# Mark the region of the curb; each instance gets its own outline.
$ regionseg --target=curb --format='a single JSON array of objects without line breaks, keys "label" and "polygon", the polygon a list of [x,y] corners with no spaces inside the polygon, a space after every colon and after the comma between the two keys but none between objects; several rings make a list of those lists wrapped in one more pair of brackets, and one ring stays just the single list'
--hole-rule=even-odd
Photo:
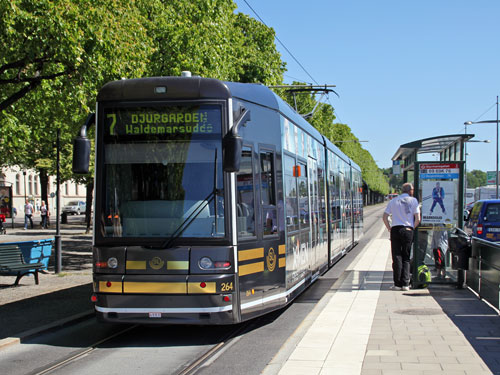
[{"label": "curb", "polygon": [[81,320],[84,320],[94,315],[95,310],[92,309],[66,318],[60,319],[52,323],[49,323],[40,327],[34,328],[30,330],[25,331],[17,335],[17,337],[8,337],[0,340],[0,352],[8,347],[19,344],[28,339],[34,337],[43,333],[54,329],[63,327],[67,325],[75,323]]}]

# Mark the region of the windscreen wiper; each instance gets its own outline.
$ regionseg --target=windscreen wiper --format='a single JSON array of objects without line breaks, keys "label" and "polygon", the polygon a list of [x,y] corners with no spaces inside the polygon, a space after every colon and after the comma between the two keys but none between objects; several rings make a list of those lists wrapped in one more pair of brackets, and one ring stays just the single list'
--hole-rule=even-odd
[{"label": "windscreen wiper", "polygon": [[[216,183],[217,163],[217,149],[215,149],[214,180],[214,188],[207,196],[202,202],[200,202],[197,206],[190,214],[180,225],[177,229],[168,240],[163,243],[160,248],[164,249],[170,247],[173,241],[182,235],[182,234],[203,211],[217,195],[221,193],[217,187]],[[215,222],[217,222],[217,203],[215,200],[214,206]]]}]

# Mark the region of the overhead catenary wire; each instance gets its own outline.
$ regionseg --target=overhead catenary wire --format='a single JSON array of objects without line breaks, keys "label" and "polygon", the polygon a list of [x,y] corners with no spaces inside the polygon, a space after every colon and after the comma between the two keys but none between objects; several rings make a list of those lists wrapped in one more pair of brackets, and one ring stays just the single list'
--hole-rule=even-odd
[{"label": "overhead catenary wire", "polygon": [[[315,84],[319,85],[318,83],[312,76],[299,61],[284,44],[278,37],[276,34],[275,37],[276,39],[280,44],[295,61],[308,76],[312,79]],[[255,10],[251,7],[247,0],[243,0],[245,3],[252,11],[261,22],[266,26],[268,26]]]},{"label": "overhead catenary wire", "polygon": [[[318,83],[312,76],[285,45],[284,44],[275,33],[275,38],[293,59],[301,68],[312,80],[316,85],[320,85]],[[260,16],[252,7],[248,2],[247,0],[243,0],[244,2],[255,15],[264,25],[268,26],[264,20]],[[337,120],[338,119],[341,123],[340,117],[335,109],[335,108],[331,102],[328,93],[327,94],[327,98],[328,102],[332,108]],[[286,75],[287,76],[298,81],[302,81],[302,80]],[[338,96],[337,92],[335,94]]]},{"label": "overhead catenary wire", "polygon": [[[477,122],[479,120],[487,113],[497,105],[496,100],[491,106],[475,119],[472,121],[470,122]],[[468,125],[464,125],[466,129],[466,127]]]},{"label": "overhead catenary wire", "polygon": [[472,121],[475,122],[479,120],[479,119],[487,113],[498,104],[495,101],[490,107],[474,120]]}]

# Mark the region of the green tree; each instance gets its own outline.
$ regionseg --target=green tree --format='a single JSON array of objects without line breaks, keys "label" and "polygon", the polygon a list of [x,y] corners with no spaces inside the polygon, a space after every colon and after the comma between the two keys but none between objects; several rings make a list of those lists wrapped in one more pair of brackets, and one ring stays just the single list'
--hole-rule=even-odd
[{"label": "green tree", "polygon": [[[363,149],[358,139],[352,132],[347,124],[334,123],[335,117],[333,108],[331,105],[323,103],[317,103],[314,93],[308,92],[297,93],[294,98],[292,94],[282,89],[279,93],[291,106],[297,106],[297,111],[302,114],[310,114],[317,104],[316,111],[307,119],[311,124],[329,139],[344,153],[360,166],[363,179],[370,189],[384,195],[389,194],[389,187],[388,180],[376,164],[372,156],[367,150]],[[300,84],[300,82],[294,82],[294,84]]]},{"label": "green tree", "polygon": [[232,0],[134,0],[0,0],[0,152],[2,156],[1,165],[19,165],[24,168],[37,168],[42,180],[42,199],[46,200],[45,176],[55,174],[55,134],[59,127],[61,138],[61,163],[62,181],[71,178],[92,187],[91,175],[83,178],[72,176],[70,171],[71,141],[89,112],[93,111],[97,92],[104,83],[124,77],[129,78],[152,75],[179,75],[182,70],[190,70],[195,74],[227,80],[272,84],[281,82],[284,66],[274,44],[274,30],[244,15],[234,13],[235,5]]},{"label": "green tree", "polygon": [[485,186],[487,182],[487,173],[480,170],[473,170],[469,172],[467,172],[467,187],[470,188],[474,188],[482,186]]},{"label": "green tree", "polygon": [[132,2],[123,0],[74,1],[68,0],[0,0],[0,130],[2,165],[19,165],[24,168],[37,168],[40,173],[43,200],[47,200],[46,173],[55,174],[55,133],[60,128],[63,181],[71,176],[70,171],[71,140],[87,114],[94,106],[95,96],[99,87],[109,80],[142,75],[145,70],[152,47],[145,28],[147,21]]},{"label": "green tree", "polygon": [[78,97],[83,105],[87,105],[89,100],[89,89],[110,79],[140,75],[144,70],[152,47],[146,33],[146,21],[133,2],[122,0],[0,0],[0,100],[0,110],[5,110],[36,89],[44,82],[64,81],[66,85],[72,85],[71,92]]},{"label": "green tree", "polygon": [[267,84],[281,83],[284,70],[284,65],[274,43],[274,31],[261,23],[243,14],[234,14],[235,4],[232,0],[172,0],[167,2],[158,0],[153,2],[144,2],[140,7],[150,22],[149,34],[155,47],[150,58],[150,63],[146,74],[152,76],[179,76],[184,69],[201,76],[239,82],[261,82]]},{"label": "green tree", "polygon": [[381,170],[383,171],[383,173],[388,181],[390,189],[389,192],[392,193],[399,191],[403,183],[403,174],[395,175],[392,172],[392,168],[385,168]]}]

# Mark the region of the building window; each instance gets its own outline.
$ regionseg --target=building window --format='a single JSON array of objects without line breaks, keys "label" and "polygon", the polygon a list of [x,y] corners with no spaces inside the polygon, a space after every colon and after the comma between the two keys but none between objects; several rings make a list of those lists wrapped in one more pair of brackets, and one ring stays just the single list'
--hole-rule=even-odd
[{"label": "building window", "polygon": [[33,195],[33,176],[31,175],[29,175],[28,182],[28,193],[30,196]]},{"label": "building window", "polygon": [[69,185],[66,181],[65,186],[65,195],[69,195]]},{"label": "building window", "polygon": [[39,194],[39,180],[38,176],[35,176],[34,179],[34,187],[35,195],[38,196]]},{"label": "building window", "polygon": [[18,174],[16,174],[16,195],[21,195],[20,188],[20,175]]},{"label": "building window", "polygon": [[79,195],[79,185],[77,184],[75,184],[75,194],[78,195]]}]

